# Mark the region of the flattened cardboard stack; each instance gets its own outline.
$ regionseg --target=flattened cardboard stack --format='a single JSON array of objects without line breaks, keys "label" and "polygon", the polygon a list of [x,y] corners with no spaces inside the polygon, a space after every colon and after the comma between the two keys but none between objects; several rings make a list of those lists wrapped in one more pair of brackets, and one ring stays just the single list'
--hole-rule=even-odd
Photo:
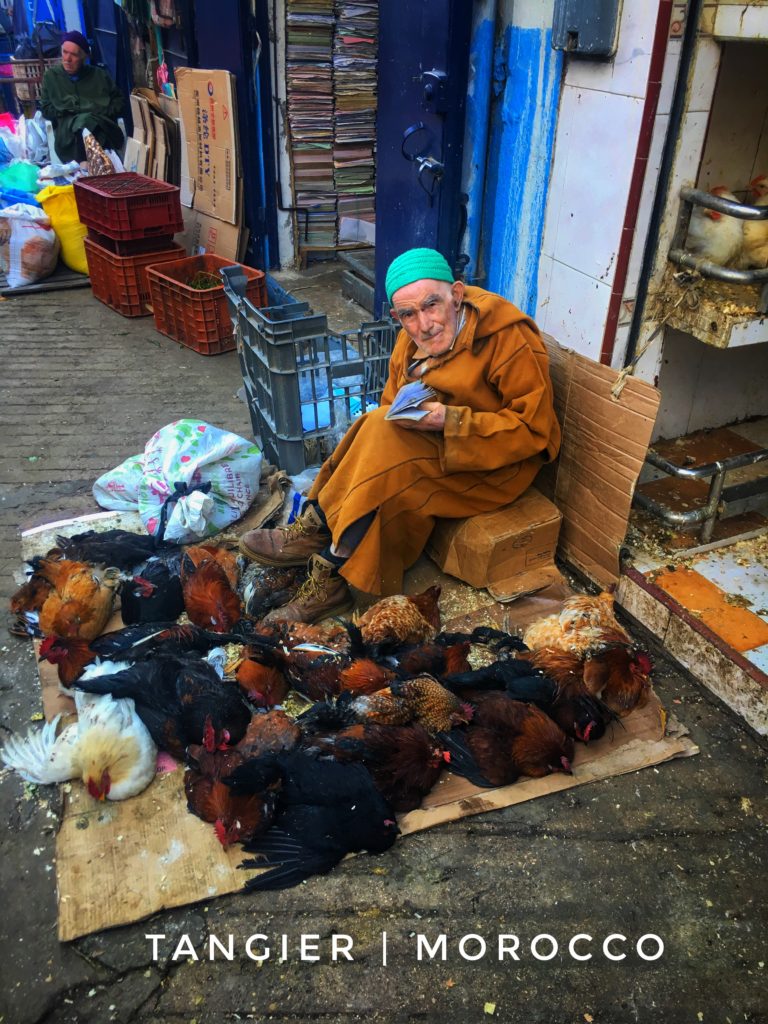
[{"label": "flattened cardboard stack", "polygon": [[228,71],[185,68],[176,70],[176,79],[182,139],[181,183],[181,200],[184,214],[185,230],[182,241],[190,255],[214,254],[240,261],[244,253],[247,237],[242,224],[242,207],[243,185],[237,113],[235,76]]},{"label": "flattened cardboard stack", "polygon": [[130,97],[131,114],[133,122],[133,135],[127,140],[124,161],[125,169],[179,185],[181,173],[181,134],[177,103],[166,96],[157,96],[151,89],[135,88]]}]

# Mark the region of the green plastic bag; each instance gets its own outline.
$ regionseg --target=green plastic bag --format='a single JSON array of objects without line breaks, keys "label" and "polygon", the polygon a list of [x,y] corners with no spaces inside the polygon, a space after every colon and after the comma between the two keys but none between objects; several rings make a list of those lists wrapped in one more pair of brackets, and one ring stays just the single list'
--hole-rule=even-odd
[{"label": "green plastic bag", "polygon": [[26,161],[17,161],[0,168],[0,187],[36,194],[39,189],[37,182],[39,169],[36,165]]}]

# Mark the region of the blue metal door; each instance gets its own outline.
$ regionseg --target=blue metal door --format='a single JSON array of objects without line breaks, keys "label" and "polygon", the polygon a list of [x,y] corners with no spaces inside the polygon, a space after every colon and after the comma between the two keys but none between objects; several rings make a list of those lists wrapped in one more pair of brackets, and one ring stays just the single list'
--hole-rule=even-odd
[{"label": "blue metal door", "polygon": [[463,233],[464,207],[460,195],[462,151],[472,5],[468,0],[404,0],[380,4],[376,184],[376,286],[375,309],[377,314],[386,300],[384,288],[385,271],[393,258],[410,247],[425,246],[438,249],[458,271],[459,236]]}]

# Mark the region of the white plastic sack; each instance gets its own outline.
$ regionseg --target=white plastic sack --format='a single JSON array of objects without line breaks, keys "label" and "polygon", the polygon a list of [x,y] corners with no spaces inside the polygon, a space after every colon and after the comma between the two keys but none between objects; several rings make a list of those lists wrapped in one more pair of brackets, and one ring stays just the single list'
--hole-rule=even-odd
[{"label": "white plastic sack", "polygon": [[49,159],[48,142],[46,128],[46,122],[41,111],[37,111],[33,118],[27,118],[23,115],[19,118],[17,133],[21,140],[23,149],[23,159],[39,164],[46,163]]},{"label": "white plastic sack", "polygon": [[13,288],[34,283],[50,275],[58,264],[59,242],[49,219],[41,208],[30,204],[18,203],[0,210],[0,267],[7,277],[9,286]]},{"label": "white plastic sack", "polygon": [[154,536],[160,533],[165,505],[164,539],[181,543],[198,541],[228,527],[247,511],[258,493],[262,455],[256,443],[201,421],[185,419],[166,425],[149,440],[142,455],[132,457],[97,480],[93,488],[94,497],[102,507],[114,510],[137,509],[148,532]]}]

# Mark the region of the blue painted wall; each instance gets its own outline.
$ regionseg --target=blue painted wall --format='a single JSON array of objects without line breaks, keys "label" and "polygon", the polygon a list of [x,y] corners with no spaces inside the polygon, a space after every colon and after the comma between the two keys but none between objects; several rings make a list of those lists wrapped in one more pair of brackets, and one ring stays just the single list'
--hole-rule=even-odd
[{"label": "blue painted wall", "polygon": [[481,258],[485,287],[508,298],[531,316],[536,311],[538,270],[562,73],[562,53],[551,49],[551,29],[523,28],[510,25],[495,53],[493,74],[496,97],[489,144]]},{"label": "blue painted wall", "polygon": [[495,26],[494,18],[486,15],[494,12],[495,4],[487,4],[487,12],[476,3],[470,48],[462,186],[467,195],[467,223],[462,248],[467,260],[464,273],[467,283],[480,283],[479,249],[481,237],[488,147]]}]

